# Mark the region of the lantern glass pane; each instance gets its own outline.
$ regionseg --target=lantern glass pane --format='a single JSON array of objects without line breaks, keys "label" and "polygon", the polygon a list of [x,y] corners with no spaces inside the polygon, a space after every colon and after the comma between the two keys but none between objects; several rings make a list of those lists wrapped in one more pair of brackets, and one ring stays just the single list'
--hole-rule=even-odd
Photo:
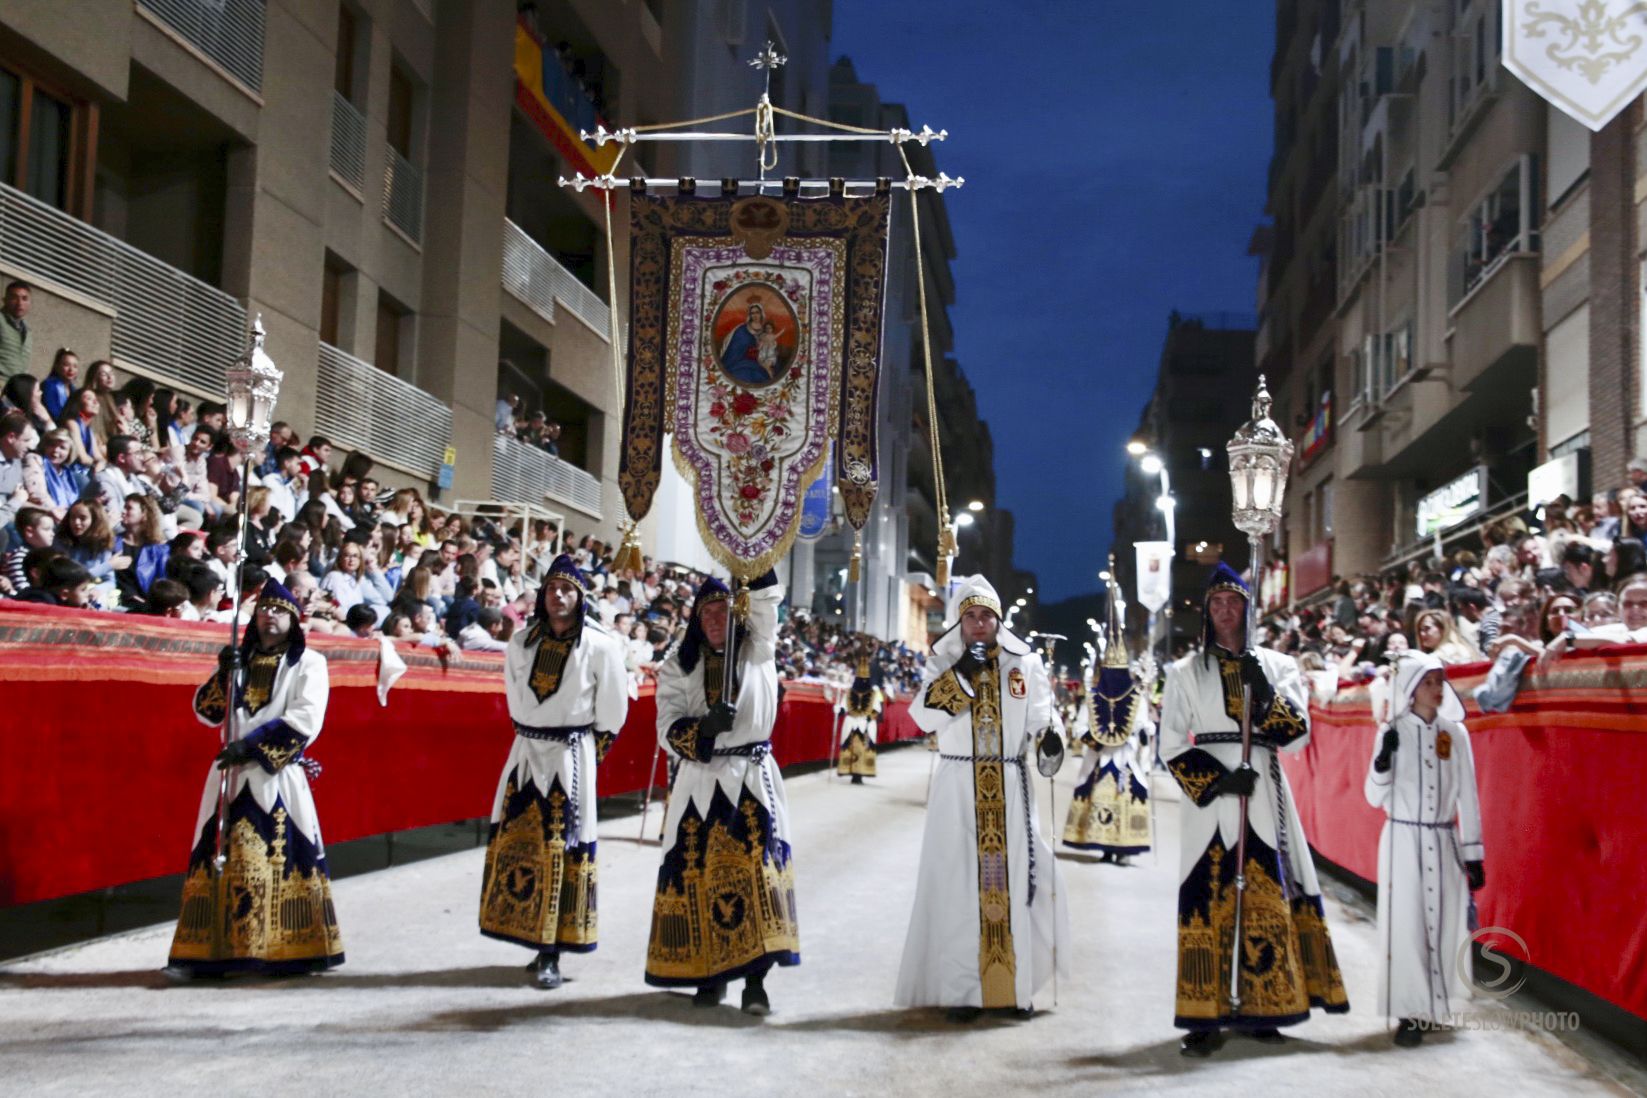
[{"label": "lantern glass pane", "polygon": [[1231,481],[1233,505],[1236,510],[1244,510],[1248,508],[1249,489],[1248,480],[1248,472],[1243,464],[1236,464],[1231,467]]},{"label": "lantern glass pane", "polygon": [[242,430],[248,426],[251,416],[251,395],[245,387],[238,383],[231,383],[226,411],[227,424],[233,429]]},{"label": "lantern glass pane", "polygon": [[1254,510],[1266,511],[1270,509],[1274,498],[1274,472],[1267,462],[1260,462],[1252,469],[1252,506]]}]

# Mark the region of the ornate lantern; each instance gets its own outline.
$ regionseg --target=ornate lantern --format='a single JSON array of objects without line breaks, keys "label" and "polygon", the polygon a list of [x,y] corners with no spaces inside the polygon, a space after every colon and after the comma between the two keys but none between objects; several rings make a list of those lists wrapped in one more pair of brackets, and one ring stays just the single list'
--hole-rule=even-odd
[{"label": "ornate lantern", "polygon": [[259,313],[254,322],[251,350],[226,369],[227,399],[226,418],[229,433],[241,453],[248,453],[267,442],[270,435],[273,411],[284,373],[276,367],[264,349],[265,333]]},{"label": "ornate lantern", "polygon": [[1241,426],[1227,445],[1232,492],[1233,523],[1253,541],[1274,532],[1280,522],[1285,487],[1294,447],[1270,416],[1271,398],[1261,374],[1253,400],[1251,420]]}]

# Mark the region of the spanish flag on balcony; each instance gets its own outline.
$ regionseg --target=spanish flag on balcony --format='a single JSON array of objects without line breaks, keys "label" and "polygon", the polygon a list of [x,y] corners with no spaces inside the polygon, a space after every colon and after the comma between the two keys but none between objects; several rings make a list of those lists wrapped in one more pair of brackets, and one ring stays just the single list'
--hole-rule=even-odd
[{"label": "spanish flag on balcony", "polygon": [[588,175],[601,175],[609,171],[619,155],[620,146],[610,143],[598,149],[580,139],[579,129],[593,130],[599,121],[592,102],[556,54],[546,49],[522,23],[516,23],[514,69],[516,79],[516,101],[523,111],[574,169]]}]

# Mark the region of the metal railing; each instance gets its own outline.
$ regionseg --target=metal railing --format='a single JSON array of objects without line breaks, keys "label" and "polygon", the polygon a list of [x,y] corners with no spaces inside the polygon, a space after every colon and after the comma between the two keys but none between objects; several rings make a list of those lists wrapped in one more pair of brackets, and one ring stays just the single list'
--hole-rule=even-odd
[{"label": "metal railing", "polygon": [[546,498],[566,504],[598,520],[602,517],[602,497],[600,481],[590,473],[509,436],[494,435],[493,462],[493,496],[499,500],[533,503]]},{"label": "metal railing", "polygon": [[265,0],[137,0],[138,6],[149,12],[250,90],[261,93],[265,31]]},{"label": "metal railing", "polygon": [[224,392],[224,369],[246,351],[246,313],[238,299],[12,187],[0,185],[0,262],[112,307],[111,356],[153,375],[211,395]]},{"label": "metal railing", "polygon": [[556,321],[555,305],[557,301],[604,341],[610,341],[610,311],[606,302],[568,270],[524,230],[513,222],[505,218],[501,277],[503,288],[552,323]]},{"label": "metal railing", "polygon": [[346,97],[334,90],[333,97],[330,143],[330,169],[358,192],[364,192],[365,178],[366,119],[359,109]]},{"label": "metal railing", "polygon": [[385,169],[383,203],[383,219],[415,242],[420,242],[423,211],[423,172],[392,147],[388,146]]},{"label": "metal railing", "polygon": [[319,344],[314,418],[318,432],[348,448],[361,450],[372,457],[433,478],[439,471],[452,436],[453,412],[448,405],[423,390],[327,343]]}]

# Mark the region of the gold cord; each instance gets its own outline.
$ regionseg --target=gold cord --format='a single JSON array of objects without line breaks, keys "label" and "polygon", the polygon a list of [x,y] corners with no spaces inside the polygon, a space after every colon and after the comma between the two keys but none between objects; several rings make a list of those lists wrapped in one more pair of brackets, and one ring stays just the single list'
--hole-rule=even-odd
[{"label": "gold cord", "polygon": [[[938,583],[948,585],[949,556],[946,550],[954,551],[955,539],[951,524],[942,460],[931,343],[931,325],[929,316],[918,203],[918,192],[912,187],[909,192],[912,221],[913,247],[915,253],[929,422],[928,426],[934,473],[935,504],[940,522],[938,550]],[[903,148],[899,144],[898,152],[909,178],[913,179],[915,174]]]}]

